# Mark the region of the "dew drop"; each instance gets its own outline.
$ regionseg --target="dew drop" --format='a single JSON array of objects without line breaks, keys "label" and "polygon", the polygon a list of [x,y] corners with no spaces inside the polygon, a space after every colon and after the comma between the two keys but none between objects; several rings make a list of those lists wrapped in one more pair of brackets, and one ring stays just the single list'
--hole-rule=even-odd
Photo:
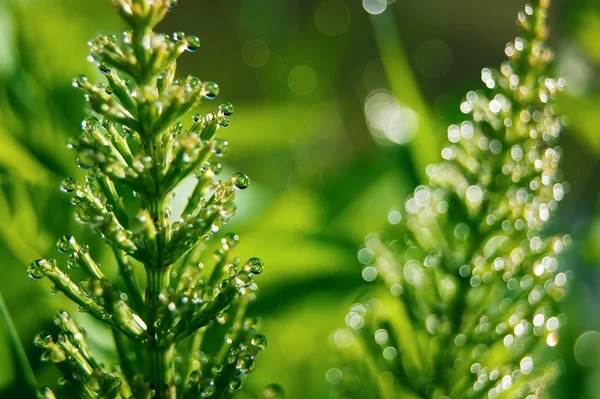
[{"label": "dew drop", "polygon": [[227,247],[224,249],[230,249],[235,247],[239,241],[239,236],[234,233],[226,233],[221,240],[222,243],[224,247]]},{"label": "dew drop", "polygon": [[218,107],[218,111],[220,115],[227,117],[231,116],[233,114],[234,110],[234,108],[232,104],[228,102],[225,102]]},{"label": "dew drop", "polygon": [[250,184],[250,180],[247,175],[246,175],[242,173],[237,173],[232,177],[234,184],[235,188],[242,190],[247,189]]},{"label": "dew drop", "polygon": [[72,85],[77,88],[84,88],[85,84],[87,81],[88,80],[86,76],[84,75],[79,75],[78,77],[74,79]]},{"label": "dew drop", "polygon": [[173,40],[177,42],[184,40],[185,40],[186,36],[184,32],[180,31],[173,33]]},{"label": "dew drop", "polygon": [[103,74],[106,75],[110,74],[111,70],[111,69],[107,64],[103,63],[101,63],[98,67],[99,71]]},{"label": "dew drop", "polygon": [[254,257],[252,258],[251,258],[244,264],[243,269],[246,271],[257,275],[262,273],[264,269],[264,264],[262,260],[258,258]]},{"label": "dew drop", "polygon": [[259,350],[264,350],[267,346],[267,341],[266,337],[262,334],[257,334],[252,338],[251,343],[254,346]]},{"label": "dew drop", "polygon": [[50,332],[46,331],[43,331],[39,333],[34,337],[34,344],[39,347],[44,348],[49,344],[52,342],[52,336]]},{"label": "dew drop", "polygon": [[243,383],[240,377],[236,376],[231,379],[228,385],[228,390],[231,392],[235,392],[241,389]]},{"label": "dew drop", "polygon": [[284,398],[284,390],[282,386],[278,384],[274,383],[267,385],[264,389],[263,394],[263,398],[266,399],[280,399]]},{"label": "dew drop", "polygon": [[196,36],[191,36],[187,38],[187,50],[190,52],[195,52],[199,49],[200,45],[200,39]]},{"label": "dew drop", "polygon": [[69,253],[73,250],[72,249],[70,242],[73,238],[72,236],[63,236],[58,240],[57,244],[57,248],[60,253],[65,254]]},{"label": "dew drop", "polygon": [[33,279],[40,279],[44,277],[45,275],[43,270],[42,265],[45,260],[44,259],[40,259],[33,262],[31,262],[27,270],[29,277]]},{"label": "dew drop", "polygon": [[253,356],[249,354],[245,354],[239,358],[236,367],[240,370],[247,374],[251,373],[254,370],[255,366],[255,360]]},{"label": "dew drop", "polygon": [[75,178],[71,177],[67,177],[69,178],[64,179],[60,186],[60,190],[67,193],[73,192],[77,187],[77,184]]},{"label": "dew drop", "polygon": [[222,127],[227,127],[229,124],[229,119],[226,117],[221,117],[219,120],[219,126]]},{"label": "dew drop", "polygon": [[219,93],[219,88],[218,84],[212,81],[208,81],[203,83],[203,96],[207,99],[214,99]]}]

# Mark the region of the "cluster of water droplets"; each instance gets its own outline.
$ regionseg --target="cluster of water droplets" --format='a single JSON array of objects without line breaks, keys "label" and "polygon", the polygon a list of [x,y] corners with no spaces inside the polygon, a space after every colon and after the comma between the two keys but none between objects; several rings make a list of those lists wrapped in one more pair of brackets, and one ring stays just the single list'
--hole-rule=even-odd
[{"label": "cluster of water droplets", "polygon": [[[345,325],[331,336],[334,344],[357,357],[368,355],[372,368],[367,370],[349,364],[331,372],[332,388],[341,397],[368,397],[373,386],[386,392],[410,392],[416,396],[443,399],[458,397],[533,398],[556,378],[561,368],[560,361],[550,362],[552,349],[560,340],[559,327],[566,322],[564,315],[557,312],[556,304],[568,294],[571,272],[560,272],[557,259],[571,241],[569,236],[546,236],[544,230],[568,188],[558,168],[562,151],[555,143],[560,134],[563,122],[553,101],[555,94],[565,86],[564,80],[544,76],[552,54],[541,40],[543,33],[535,21],[545,17],[545,10],[528,7],[519,16],[519,22],[524,29],[523,36],[507,46],[508,59],[499,70],[483,69],[482,79],[488,89],[468,92],[460,108],[471,119],[448,128],[448,144],[442,151],[443,162],[427,167],[429,184],[417,187],[405,203],[404,209],[392,211],[388,218],[392,226],[389,232],[368,235],[357,257],[364,264],[363,279],[377,283],[374,293],[350,308]],[[369,381],[362,386],[357,385],[358,380]]]},{"label": "cluster of water droplets", "polygon": [[[122,357],[119,365],[109,365],[110,374],[93,359],[77,327],[65,313],[59,314],[57,339],[48,333],[39,334],[35,343],[44,348],[43,359],[57,363],[65,375],[61,382],[69,382],[86,397],[165,397],[167,391],[177,391],[182,398],[222,397],[240,389],[245,379],[254,369],[256,355],[266,347],[266,338],[259,333],[260,319],[245,317],[246,308],[259,290],[253,278],[264,270],[263,262],[256,257],[243,262],[231,254],[240,237],[231,233],[225,234],[210,261],[210,250],[215,234],[238,212],[234,202],[236,192],[249,187],[250,179],[240,172],[222,180],[218,178],[223,168],[221,158],[228,153],[228,141],[216,137],[218,130],[229,125],[235,107],[225,102],[214,112],[194,115],[188,122],[181,119],[204,99],[213,100],[219,93],[219,85],[190,76],[176,79],[176,60],[185,51],[196,52],[200,45],[199,38],[179,32],[169,35],[154,33],[152,29],[175,4],[174,0],[113,0],[122,16],[132,27],[119,39],[113,35],[102,35],[89,42],[90,52],[88,60],[96,64],[107,83],[94,84],[83,74],[73,81],[73,86],[83,90],[91,113],[83,122],[80,135],[67,145],[76,151],[79,168],[88,171],[84,182],[68,177],[61,185],[61,190],[71,195],[71,202],[76,208],[76,219],[99,233],[114,252],[120,281],[113,284],[112,270],[105,271],[92,256],[89,247],[78,243],[74,237],[64,236],[57,243],[58,251],[67,257],[66,267],[61,268],[55,259],[41,259],[31,263],[28,272],[31,279],[49,278],[54,284],[53,293],[62,292],[87,312],[116,331],[116,344]],[[197,183],[182,213],[174,218],[168,205],[180,183],[192,175]],[[174,364],[163,381],[168,387],[164,389],[151,375],[156,372],[148,363],[149,351],[164,351],[166,360]],[[141,265],[147,270],[147,288],[144,295],[134,269]],[[265,389],[265,398],[282,398],[282,388],[274,384]],[[39,395],[50,399],[54,394],[47,388]],[[154,278],[162,279],[157,290]],[[182,344],[190,336],[190,345]]]},{"label": "cluster of water droplets", "polygon": [[[45,362],[52,362],[56,364],[64,375],[59,379],[60,386],[69,383],[86,391],[89,397],[116,397],[123,382],[119,377],[105,371],[92,355],[84,339],[85,331],[78,328],[66,311],[60,311],[54,322],[59,331],[55,336],[49,332],[45,331],[37,334],[34,340],[35,345],[43,349],[41,360]],[[55,398],[53,392],[47,388],[40,397],[47,398]]]}]

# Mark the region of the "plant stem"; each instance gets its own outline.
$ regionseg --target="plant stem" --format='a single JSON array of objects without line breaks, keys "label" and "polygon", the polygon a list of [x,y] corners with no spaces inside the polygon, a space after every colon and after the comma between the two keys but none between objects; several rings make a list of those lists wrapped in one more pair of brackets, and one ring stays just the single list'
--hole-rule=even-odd
[{"label": "plant stem", "polygon": [[151,384],[151,388],[155,390],[154,399],[170,399],[175,397],[173,381],[172,375],[168,372],[171,367],[171,358],[170,354],[171,346],[161,346],[157,341],[157,321],[161,320],[157,312],[160,305],[160,295],[163,289],[169,285],[169,275],[171,266],[158,268],[147,268],[147,285],[146,298],[148,322],[148,330],[150,337],[147,344],[149,377]]},{"label": "plant stem", "polygon": [[38,384],[24,349],[20,340],[13,321],[10,315],[2,294],[0,292],[0,315],[4,320],[14,352],[18,366],[17,370],[25,384],[25,386],[28,392],[22,394],[30,395],[31,397],[35,396],[36,388]]}]

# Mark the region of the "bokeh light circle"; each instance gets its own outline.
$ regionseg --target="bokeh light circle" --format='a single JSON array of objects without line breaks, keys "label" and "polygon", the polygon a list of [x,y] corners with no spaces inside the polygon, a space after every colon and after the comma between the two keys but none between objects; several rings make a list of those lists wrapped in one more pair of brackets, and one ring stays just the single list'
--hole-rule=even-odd
[{"label": "bokeh light circle", "polygon": [[319,137],[329,137],[336,134],[342,125],[342,117],[336,106],[330,103],[317,103],[310,106],[306,112],[305,121],[308,131],[313,135]]},{"label": "bokeh light circle", "polygon": [[291,90],[296,94],[301,95],[307,95],[311,93],[316,89],[317,85],[317,76],[314,70],[310,67],[306,65],[298,65],[291,70],[288,75],[288,85]]},{"label": "bokeh light circle", "polygon": [[399,144],[404,144],[412,140],[418,129],[419,125],[419,116],[411,109],[401,105],[393,94],[389,91],[380,89],[372,92],[365,101],[365,105],[364,110],[370,132],[377,141],[384,139]]},{"label": "bokeh light circle", "polygon": [[262,67],[267,64],[270,58],[270,50],[266,43],[258,39],[254,39],[249,41],[243,46],[242,51],[242,58],[245,64],[253,68],[258,68]]},{"label": "bokeh light circle", "polygon": [[580,335],[576,341],[574,347],[574,356],[576,360],[581,366],[588,367],[593,367],[600,364],[600,332],[596,331],[587,331]]},{"label": "bokeh light circle", "polygon": [[345,32],[350,24],[350,12],[345,4],[338,0],[327,0],[320,4],[315,13],[314,20],[317,29],[324,34],[330,36],[336,36]]},{"label": "bokeh light circle", "polygon": [[387,2],[384,0],[363,0],[363,8],[370,14],[376,15],[384,12],[387,6]]},{"label": "bokeh light circle", "polygon": [[417,69],[425,76],[433,78],[437,78],[446,74],[452,66],[454,60],[454,56],[452,50],[449,45],[442,41],[437,39],[432,39],[426,41],[419,46],[415,54],[415,58]]}]

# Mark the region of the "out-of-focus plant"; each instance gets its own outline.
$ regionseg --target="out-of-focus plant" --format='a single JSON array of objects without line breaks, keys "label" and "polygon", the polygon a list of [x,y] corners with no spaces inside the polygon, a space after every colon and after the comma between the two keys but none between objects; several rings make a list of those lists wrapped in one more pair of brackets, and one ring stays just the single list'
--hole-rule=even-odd
[{"label": "out-of-focus plant", "polygon": [[347,325],[334,333],[332,338],[346,364],[328,371],[327,378],[337,396],[348,398],[537,398],[560,373],[560,361],[554,361],[553,348],[559,341],[559,327],[566,322],[555,306],[567,295],[569,274],[558,271],[558,257],[569,243],[570,236],[549,236],[543,233],[566,190],[558,166],[562,151],[555,143],[561,131],[562,121],[553,102],[555,94],[564,87],[564,80],[549,77],[552,52],[544,43],[548,32],[545,23],[549,0],[543,0],[527,6],[517,17],[523,34],[505,47],[508,60],[497,70],[483,68],[482,79],[487,89],[469,92],[460,109],[472,118],[448,129],[449,144],[442,152],[443,162],[426,168],[430,184],[417,187],[402,210],[389,213],[390,231],[368,235],[358,257],[366,266],[362,273],[365,280],[374,282],[373,291],[362,302],[352,305],[345,319]]},{"label": "out-of-focus plant", "polygon": [[[175,78],[177,58],[185,51],[195,52],[199,46],[199,38],[178,32],[171,37],[153,31],[177,1],[115,0],[114,4],[131,29],[120,41],[114,36],[99,36],[90,42],[90,61],[97,63],[108,84],[93,84],[83,75],[74,80],[74,86],[84,91],[92,113],[83,123],[81,136],[69,143],[78,153],[78,165],[88,172],[84,183],[68,177],[61,185],[61,191],[73,194],[71,201],[76,207],[76,219],[99,233],[113,251],[120,278],[110,280],[94,257],[94,249],[78,242],[74,237],[64,236],[57,243],[59,252],[68,256],[66,267],[86,277],[78,282],[53,259],[40,259],[30,264],[28,274],[35,279],[46,277],[54,284],[54,291],[63,293],[89,314],[111,329],[116,349],[113,357],[102,361],[94,357],[85,339],[86,334],[64,310],[58,313],[55,332],[41,332],[34,342],[43,349],[42,360],[55,362],[65,376],[59,381],[85,398],[214,398],[227,396],[240,389],[246,376],[254,370],[256,354],[266,347],[266,338],[259,332],[260,318],[244,318],[247,305],[255,296],[254,276],[263,272],[263,262],[256,257],[242,263],[230,253],[240,239],[233,233],[225,234],[210,264],[204,262],[214,234],[235,215],[234,192],[249,186],[249,177],[239,173],[223,181],[214,178],[222,169],[219,159],[227,152],[227,141],[215,138],[218,128],[227,126],[234,107],[227,102],[218,107],[218,112],[194,116],[192,126],[186,129],[180,119],[203,99],[214,99],[220,90],[216,83],[191,77]],[[197,183],[180,217],[171,223],[171,199],[182,180],[194,175]],[[140,265],[146,270],[145,294],[133,269]],[[45,398],[54,398],[54,393],[48,387],[38,394]],[[134,207],[124,197],[139,197],[139,205]],[[265,393],[278,393],[278,387],[270,387]]]}]

